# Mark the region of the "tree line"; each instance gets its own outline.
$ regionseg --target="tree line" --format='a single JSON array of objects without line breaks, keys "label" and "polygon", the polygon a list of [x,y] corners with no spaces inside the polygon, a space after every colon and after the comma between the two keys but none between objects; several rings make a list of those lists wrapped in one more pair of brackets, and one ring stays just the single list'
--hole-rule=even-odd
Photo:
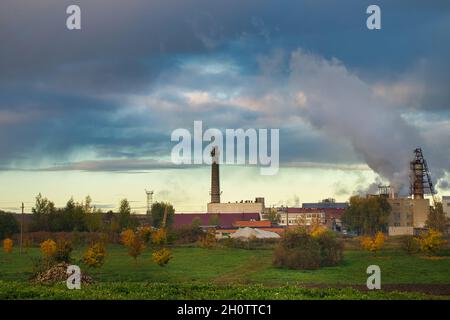
[{"label": "tree line", "polygon": [[[130,202],[126,199],[122,199],[116,212],[110,210],[106,212],[94,206],[91,197],[87,196],[83,201],[78,202],[71,197],[63,208],[57,208],[53,202],[40,194],[38,194],[32,212],[30,224],[27,229],[31,232],[43,231],[50,232],[110,232],[119,233],[126,229],[134,229],[139,226],[141,222],[146,225],[151,225],[157,228],[161,227],[166,210],[166,226],[170,227],[173,222],[173,218],[175,211],[171,203],[157,202],[152,205],[150,214],[144,215],[144,218],[138,219],[137,215],[132,213]],[[0,211],[0,238],[4,238],[21,231],[18,222],[13,214]]]}]

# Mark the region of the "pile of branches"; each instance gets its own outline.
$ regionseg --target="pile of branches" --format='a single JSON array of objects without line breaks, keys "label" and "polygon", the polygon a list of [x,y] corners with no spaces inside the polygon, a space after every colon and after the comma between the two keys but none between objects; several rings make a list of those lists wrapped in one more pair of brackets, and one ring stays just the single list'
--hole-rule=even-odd
[{"label": "pile of branches", "polygon": [[[61,282],[65,283],[70,275],[67,272],[68,267],[71,266],[67,263],[63,262],[52,266],[48,269],[38,274],[33,280],[33,282],[41,284],[52,284]],[[93,279],[89,276],[82,272],[81,275],[81,284],[89,284],[93,283]]]}]

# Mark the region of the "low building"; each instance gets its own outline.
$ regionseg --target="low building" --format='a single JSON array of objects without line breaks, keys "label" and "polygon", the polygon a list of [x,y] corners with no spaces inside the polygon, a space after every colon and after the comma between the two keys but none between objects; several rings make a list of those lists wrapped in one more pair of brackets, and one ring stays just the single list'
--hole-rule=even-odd
[{"label": "low building", "polygon": [[279,224],[282,226],[290,226],[294,225],[303,226],[310,226],[314,224],[325,225],[326,219],[325,211],[320,209],[315,209],[299,208],[291,207],[286,208],[280,207],[277,212],[280,216],[280,220]]},{"label": "low building", "polygon": [[257,213],[262,214],[265,208],[264,203],[264,198],[256,198],[255,201],[249,200],[242,200],[238,202],[218,203],[207,203],[207,213],[219,213],[223,214],[232,213]]},{"label": "low building", "polygon": [[224,228],[234,228],[235,223],[238,221],[260,221],[260,214],[255,212],[251,213],[230,213],[176,213],[174,216],[174,222],[173,224],[174,228],[179,228],[185,225],[192,225],[196,220],[202,226],[209,226],[213,225],[217,227]]},{"label": "low building", "polygon": [[404,197],[394,198],[390,197],[388,201],[391,207],[391,213],[389,217],[389,235],[411,235],[416,233],[415,230],[424,228],[430,209],[430,204],[429,199],[415,199]]},{"label": "low building", "polygon": [[442,199],[443,210],[447,218],[450,218],[450,196],[443,196]]}]

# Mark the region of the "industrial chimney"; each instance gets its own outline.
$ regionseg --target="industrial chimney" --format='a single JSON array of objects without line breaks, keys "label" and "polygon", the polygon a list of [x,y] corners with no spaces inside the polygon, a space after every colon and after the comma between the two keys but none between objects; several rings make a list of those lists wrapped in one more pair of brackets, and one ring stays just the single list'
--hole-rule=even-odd
[{"label": "industrial chimney", "polygon": [[211,199],[211,203],[220,203],[220,190],[219,169],[219,151],[217,146],[214,146],[211,151],[212,162],[211,171],[211,193],[210,191]]}]

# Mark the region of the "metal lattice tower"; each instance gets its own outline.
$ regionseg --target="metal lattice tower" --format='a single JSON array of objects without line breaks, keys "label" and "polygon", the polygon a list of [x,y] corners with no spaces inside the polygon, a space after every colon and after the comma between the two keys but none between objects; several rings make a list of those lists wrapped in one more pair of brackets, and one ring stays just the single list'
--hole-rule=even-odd
[{"label": "metal lattice tower", "polygon": [[153,201],[153,196],[154,192],[153,190],[149,190],[145,189],[145,190],[147,197],[147,214],[150,214],[151,210],[152,203]]},{"label": "metal lattice tower", "polygon": [[433,185],[427,163],[423,155],[421,147],[414,149],[414,159],[410,163],[410,171],[411,169],[410,178],[410,195],[412,195],[414,199],[423,199],[425,194],[429,194],[432,196],[434,204],[436,201],[435,196],[436,192]]}]

